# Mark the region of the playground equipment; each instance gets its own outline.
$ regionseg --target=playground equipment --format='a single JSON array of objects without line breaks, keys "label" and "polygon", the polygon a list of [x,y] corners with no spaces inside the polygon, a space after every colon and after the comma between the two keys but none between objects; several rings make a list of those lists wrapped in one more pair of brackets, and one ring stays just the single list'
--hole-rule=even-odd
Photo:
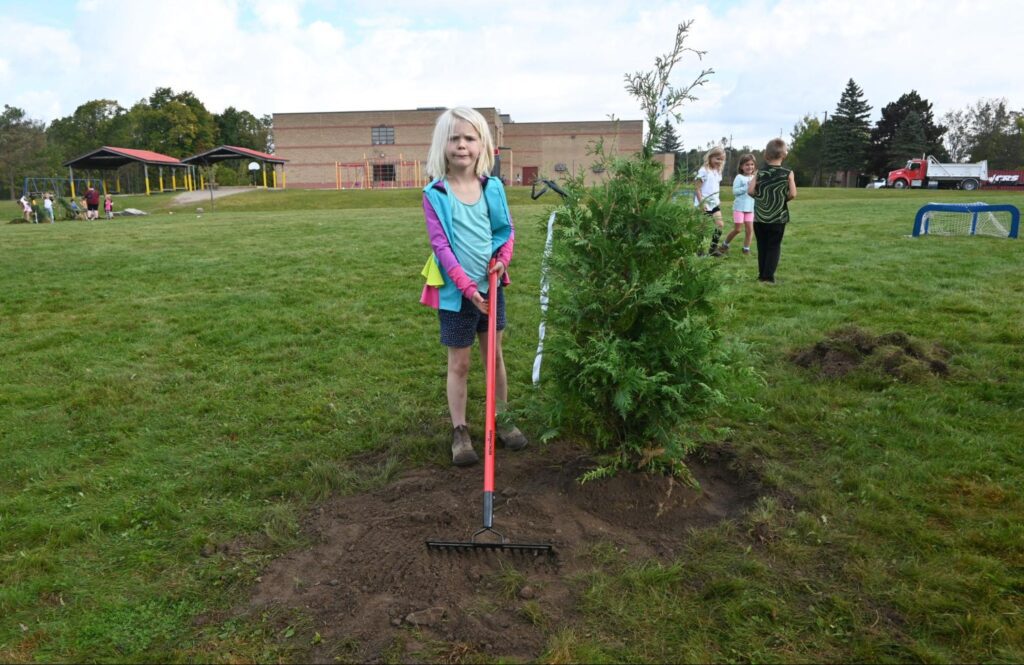
[{"label": "playground equipment", "polygon": [[[256,177],[256,183],[262,182],[262,187],[266,189],[270,188],[277,189],[279,185],[278,173],[280,170],[280,188],[286,187],[286,179],[284,167],[288,160],[271,154],[237,146],[222,145],[210,150],[182,159],[182,163],[194,166],[203,166],[207,167],[224,161],[243,160],[248,161],[250,174]],[[204,176],[200,171],[198,189],[205,189],[207,184]],[[268,176],[268,165],[271,165]]]},{"label": "playground equipment", "polygon": [[930,203],[921,207],[916,216],[912,235],[916,237],[923,235],[969,236],[980,235],[1002,238],[1018,238],[1020,219],[1019,211],[1015,206],[1003,204],[989,205],[981,202],[961,204]]},{"label": "playground equipment", "polygon": [[419,161],[404,159],[401,154],[397,160],[382,158],[368,159],[364,154],[364,160],[356,162],[335,162],[335,189],[376,189],[417,188],[427,185],[424,164]]}]

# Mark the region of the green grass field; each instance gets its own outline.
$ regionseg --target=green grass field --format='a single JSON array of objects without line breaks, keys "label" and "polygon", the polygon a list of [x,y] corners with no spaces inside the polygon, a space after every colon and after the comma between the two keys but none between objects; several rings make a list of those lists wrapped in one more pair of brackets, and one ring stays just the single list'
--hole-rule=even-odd
[{"label": "green grass field", "polygon": [[[444,355],[436,340],[436,317],[417,303],[427,246],[417,192],[305,192],[288,190],[227,196],[199,217],[167,196],[118,200],[154,213],[146,218],[0,227],[0,568],[0,661],[300,661],[308,643],[259,621],[195,622],[240,600],[269,557],[302,545],[297,525],[309,506],[331,494],[361,491],[416,465],[445,462]],[[694,533],[691,549],[672,566],[605,557],[579,585],[584,623],[553,629],[545,662],[688,661],[820,662],[825,661],[1021,662],[1024,658],[1024,239],[908,237],[917,208],[927,200],[1024,203],[1017,194],[804,189],[794,205],[775,288],[756,284],[756,259],[735,252],[721,263],[725,332],[750,346],[750,361],[764,378],[714,417],[718,433],[772,490],[746,518]],[[788,361],[789,354],[850,323],[877,334],[900,331],[950,351],[950,375],[903,383],[868,371],[827,380]],[[553,194],[536,205],[520,190],[510,197],[518,227],[506,344],[512,396],[528,391],[538,312],[536,301],[543,227]],[[367,451],[385,462],[366,473]]]}]

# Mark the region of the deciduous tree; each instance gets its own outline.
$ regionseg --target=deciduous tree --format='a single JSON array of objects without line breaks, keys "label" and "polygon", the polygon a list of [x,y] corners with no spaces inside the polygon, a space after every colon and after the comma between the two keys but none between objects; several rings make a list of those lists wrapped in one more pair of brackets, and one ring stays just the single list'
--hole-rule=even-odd
[{"label": "deciduous tree", "polygon": [[[931,103],[919,95],[916,90],[912,90],[881,108],[881,116],[871,131],[871,145],[868,152],[868,170],[879,176],[884,176],[890,170],[904,164],[907,159],[921,152],[932,155],[944,162],[950,157],[942,140],[949,128],[941,124],[936,124]],[[910,112],[918,115],[924,137],[924,145],[919,147],[918,153],[908,153],[894,147],[893,143],[901,125]]]},{"label": "deciduous tree", "polygon": [[787,166],[793,169],[798,185],[808,185],[819,186],[821,179],[821,170],[823,163],[821,122],[813,115],[807,114],[795,125],[791,133],[791,144],[789,154],[787,158]]},{"label": "deciduous tree", "polygon": [[0,116],[0,174],[6,194],[13,200],[21,191],[20,180],[27,176],[46,175],[47,165],[51,160],[47,150],[46,134],[43,122],[28,118],[23,109],[6,105]]}]

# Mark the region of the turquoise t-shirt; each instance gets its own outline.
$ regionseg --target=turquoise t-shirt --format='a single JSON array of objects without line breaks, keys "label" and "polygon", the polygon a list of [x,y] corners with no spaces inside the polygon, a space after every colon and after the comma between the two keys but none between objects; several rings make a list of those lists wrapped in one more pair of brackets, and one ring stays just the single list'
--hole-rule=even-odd
[{"label": "turquoise t-shirt", "polygon": [[450,240],[453,252],[468,277],[476,283],[481,294],[486,294],[488,288],[487,271],[491,255],[492,231],[487,203],[483,195],[472,205],[465,204],[452,193],[452,225],[454,238]]}]

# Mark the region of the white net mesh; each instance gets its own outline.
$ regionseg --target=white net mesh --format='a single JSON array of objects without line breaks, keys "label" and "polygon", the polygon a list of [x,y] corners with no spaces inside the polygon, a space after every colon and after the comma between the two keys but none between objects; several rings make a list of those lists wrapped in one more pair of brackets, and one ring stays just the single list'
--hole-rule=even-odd
[{"label": "white net mesh", "polygon": [[980,235],[1003,238],[1009,237],[1012,221],[1011,213],[1006,211],[994,211],[971,209],[975,207],[983,207],[988,204],[980,202],[968,204],[964,204],[964,209],[960,211],[936,210],[925,211],[923,218],[923,232],[932,235],[955,236]]}]

